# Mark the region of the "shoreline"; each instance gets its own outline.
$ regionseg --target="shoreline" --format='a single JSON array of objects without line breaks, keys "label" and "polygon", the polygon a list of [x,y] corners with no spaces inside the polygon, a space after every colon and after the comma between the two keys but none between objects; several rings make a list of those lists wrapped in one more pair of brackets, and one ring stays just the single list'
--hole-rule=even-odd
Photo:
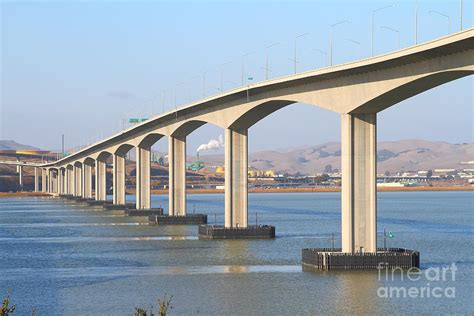
[{"label": "shoreline", "polygon": [[[474,186],[441,186],[433,187],[421,186],[419,187],[397,187],[393,188],[387,187],[381,187],[377,188],[377,192],[416,192],[455,191],[474,191]],[[317,193],[336,192],[340,192],[341,188],[281,188],[279,189],[249,189],[248,193]],[[0,198],[13,197],[22,197],[49,196],[52,194],[41,192],[0,192]],[[185,191],[189,194],[224,194],[224,189],[188,189]],[[159,190],[151,190],[151,194],[158,195],[164,195],[168,194],[168,190],[161,189]],[[127,190],[127,194],[135,194],[135,190]]]}]

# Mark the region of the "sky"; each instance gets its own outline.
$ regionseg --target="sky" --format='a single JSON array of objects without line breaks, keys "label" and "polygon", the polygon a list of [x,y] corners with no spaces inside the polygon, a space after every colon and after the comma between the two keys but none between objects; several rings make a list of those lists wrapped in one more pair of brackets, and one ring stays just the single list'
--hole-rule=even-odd
[{"label": "sky", "polygon": [[[296,40],[297,72],[324,67],[328,58],[330,25],[345,20],[351,21],[337,25],[333,32],[333,63],[337,64],[369,57],[371,53],[372,10],[387,7],[374,14],[374,54],[378,55],[414,45],[416,0],[410,1],[196,1],[0,1],[1,19],[0,139],[12,140],[44,149],[59,150],[61,146],[61,134],[65,135],[66,148],[87,145],[129,126],[128,119],[149,117],[199,98],[219,93],[222,85],[224,90],[241,85],[242,54],[250,53],[244,59],[244,77],[256,82],[265,79],[266,56],[268,55],[270,79],[294,72],[294,49]],[[442,85],[378,113],[378,140],[423,139],[456,143],[473,143],[473,76]],[[340,141],[340,115],[307,104],[294,104],[275,112],[252,127],[249,134],[249,152]],[[422,43],[460,30],[460,1],[418,0],[418,42]],[[200,145],[223,134],[223,129],[207,124],[188,136],[187,152],[193,152]],[[463,29],[472,27],[473,0],[463,0]],[[153,149],[166,151],[168,141],[160,140]]]}]

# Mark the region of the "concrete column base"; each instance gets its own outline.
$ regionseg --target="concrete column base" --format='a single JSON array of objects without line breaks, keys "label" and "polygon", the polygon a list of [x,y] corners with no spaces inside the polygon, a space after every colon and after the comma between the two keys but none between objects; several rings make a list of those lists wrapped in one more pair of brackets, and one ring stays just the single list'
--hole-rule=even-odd
[{"label": "concrete column base", "polygon": [[148,216],[150,224],[161,225],[199,225],[207,223],[207,214],[188,214],[186,215],[152,215]]},{"label": "concrete column base", "polygon": [[216,225],[200,225],[199,228],[199,232],[198,234],[200,239],[271,239],[275,238],[275,226],[265,225],[260,225],[254,226],[250,225],[244,228],[234,227],[229,228],[224,226]]},{"label": "concrete column base", "polygon": [[377,252],[365,253],[357,252],[359,253],[342,252],[340,248],[310,248],[302,250],[302,262],[303,270],[355,270],[374,269],[397,268],[407,269],[420,267],[420,252],[401,248],[378,248]]}]

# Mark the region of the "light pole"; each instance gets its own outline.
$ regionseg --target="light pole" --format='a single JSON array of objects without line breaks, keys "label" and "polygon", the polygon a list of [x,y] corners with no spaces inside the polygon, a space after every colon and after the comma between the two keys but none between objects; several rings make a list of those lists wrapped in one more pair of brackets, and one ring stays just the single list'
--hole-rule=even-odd
[{"label": "light pole", "polygon": [[332,67],[333,63],[333,28],[338,25],[345,23],[350,23],[350,20],[343,20],[331,25],[330,28],[330,64]]},{"label": "light pole", "polygon": [[323,54],[325,57],[325,65],[327,68],[328,64],[328,56],[327,52],[324,51],[320,49],[313,49],[313,51],[318,52],[321,54]]},{"label": "light pole", "polygon": [[164,89],[162,92],[162,111],[164,114],[165,110],[165,95],[166,91]]},{"label": "light pole", "polygon": [[345,40],[359,46],[360,48],[361,43],[357,41],[347,38]]},{"label": "light pole", "polygon": [[464,30],[463,29],[463,4],[462,0],[460,0],[460,31]]},{"label": "light pole", "polygon": [[392,5],[386,5],[388,6],[381,7],[377,9],[373,10],[372,15],[372,21],[371,44],[371,56],[374,56],[374,27],[375,13],[377,13],[377,12],[394,6]]},{"label": "light pole", "polygon": [[244,76],[245,68],[244,70],[245,57],[246,57],[254,52],[249,52],[242,55],[242,61],[241,74],[242,88],[244,85]]},{"label": "light pole", "polygon": [[400,46],[400,34],[399,30],[386,26],[381,26],[381,28],[389,30],[396,33],[397,35],[397,47],[399,50]]},{"label": "light pole", "polygon": [[202,77],[203,91],[203,97],[207,96],[206,95],[206,75],[207,71],[203,71],[202,73]]},{"label": "light pole", "polygon": [[415,15],[415,44],[419,43],[418,42],[418,7],[419,5],[418,0],[416,0]]},{"label": "light pole", "polygon": [[231,63],[230,61],[225,63],[224,63],[220,65],[220,89],[222,94],[223,90],[224,80],[223,78],[224,76],[223,74],[224,70],[224,66]]},{"label": "light pole", "polygon": [[447,15],[438,11],[435,11],[433,10],[428,12],[431,14],[436,14],[447,19],[448,25],[448,34],[450,34],[451,33],[450,28],[450,17]]},{"label": "light pole", "polygon": [[295,37],[294,42],[294,72],[296,75],[297,71],[297,39],[307,35],[309,35],[309,33],[304,33]]},{"label": "light pole", "polygon": [[265,75],[265,80],[268,80],[269,64],[269,50],[270,48],[275,46],[279,44],[279,42],[278,42],[268,45],[265,47],[266,51],[266,58]]}]

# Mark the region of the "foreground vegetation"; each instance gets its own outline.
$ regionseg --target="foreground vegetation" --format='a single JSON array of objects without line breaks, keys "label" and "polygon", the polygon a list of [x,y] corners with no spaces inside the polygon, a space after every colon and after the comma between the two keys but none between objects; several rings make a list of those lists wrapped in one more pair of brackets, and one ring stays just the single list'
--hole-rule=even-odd
[{"label": "foreground vegetation", "polygon": [[[171,304],[173,296],[169,296],[169,298],[166,293],[163,297],[158,299],[156,313],[153,304],[149,310],[142,308],[135,307],[134,316],[166,316],[167,314],[173,307]],[[16,305],[11,305],[10,300],[9,293],[8,290],[3,298],[1,307],[0,312],[0,316],[7,316],[13,313],[16,309]],[[36,314],[34,308],[31,312],[31,316],[35,316]]]}]

